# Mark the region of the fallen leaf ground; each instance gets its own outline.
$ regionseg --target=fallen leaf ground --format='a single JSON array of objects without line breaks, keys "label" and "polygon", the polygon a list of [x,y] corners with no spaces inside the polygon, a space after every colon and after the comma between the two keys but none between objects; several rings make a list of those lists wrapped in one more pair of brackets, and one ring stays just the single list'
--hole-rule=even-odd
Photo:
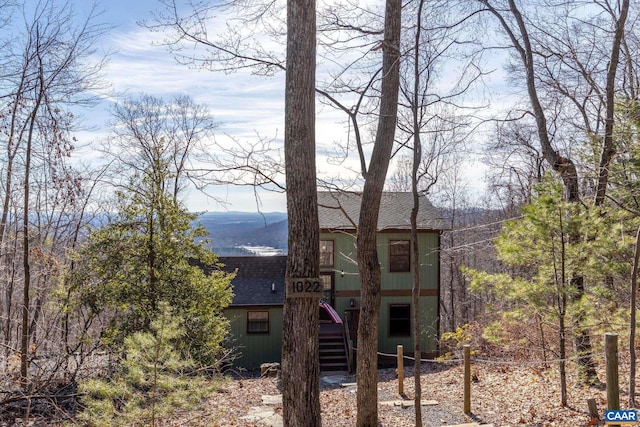
[{"label": "fallen leaf ground", "polygon": [[[423,398],[439,401],[437,406],[423,406],[423,426],[428,427],[474,422],[499,426],[571,427],[576,426],[604,425],[603,421],[591,420],[588,411],[587,400],[595,397],[602,420],[606,406],[606,391],[604,387],[586,387],[578,384],[574,363],[568,363],[568,407],[562,407],[560,403],[559,375],[556,367],[544,368],[523,363],[495,363],[475,362],[472,367],[472,412],[471,416],[463,414],[463,367],[458,364],[423,364],[421,380]],[[242,420],[249,407],[261,405],[261,396],[278,394],[277,380],[272,378],[235,378],[228,379],[219,392],[211,398],[207,405],[206,425],[223,427],[232,426],[259,426],[255,423]],[[321,397],[322,425],[329,427],[354,426],[356,418],[356,400],[355,387],[342,387],[322,382]],[[404,408],[379,404],[379,418],[381,426],[415,426],[415,412],[413,407]],[[382,369],[379,373],[379,401],[403,399],[398,392],[398,381],[395,369]],[[627,407],[628,364],[621,361],[620,368],[621,404],[623,408]],[[404,387],[405,397],[412,400],[414,395],[413,369],[409,366],[405,371]],[[600,381],[605,381],[604,360],[598,360]],[[281,414],[283,408],[280,404],[276,409]]]},{"label": "fallen leaf ground", "polygon": [[[461,364],[428,362],[422,365],[422,400],[436,400],[438,405],[423,406],[423,427],[435,427],[472,422],[502,426],[565,427],[603,425],[603,421],[591,419],[588,412],[587,399],[595,398],[601,420],[606,408],[606,388],[579,386],[575,363],[568,363],[568,407],[561,407],[558,368],[554,366],[545,368],[525,362],[517,363],[475,360],[472,366],[471,404],[473,412],[469,415],[463,414],[463,368]],[[157,426],[256,427],[264,425],[244,418],[253,407],[263,406],[262,395],[279,395],[278,379],[253,377],[249,375],[228,375],[223,381],[219,390],[195,410],[176,414],[171,419],[157,424]],[[396,370],[392,368],[379,370],[379,426],[388,427],[415,426],[415,412],[413,406],[406,407],[385,405],[384,402],[404,399],[413,400],[414,394],[413,367],[405,367],[404,396],[399,394]],[[356,385],[343,387],[338,383],[330,383],[323,380],[321,384],[321,405],[322,425],[328,427],[354,426],[356,421]],[[620,401],[623,409],[628,407],[628,358],[623,354],[619,365]],[[29,420],[28,425],[35,426],[74,425],[73,420],[67,417],[55,420],[35,416]],[[605,382],[605,363],[603,355],[596,358],[600,381]],[[22,425],[20,417],[12,421],[2,417],[0,426]],[[282,415],[282,403],[269,406]],[[349,382],[355,382],[355,378],[345,378]],[[635,380],[640,389],[640,380]]]}]

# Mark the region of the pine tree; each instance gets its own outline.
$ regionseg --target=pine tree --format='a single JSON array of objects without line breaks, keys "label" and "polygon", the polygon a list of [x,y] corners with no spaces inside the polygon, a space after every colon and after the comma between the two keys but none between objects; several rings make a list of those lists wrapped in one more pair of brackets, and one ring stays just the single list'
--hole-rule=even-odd
[{"label": "pine tree", "polygon": [[173,315],[168,303],[161,303],[158,308],[158,316],[151,322],[149,331],[136,333],[126,338],[124,355],[115,373],[108,379],[92,379],[81,383],[79,391],[86,395],[82,400],[85,409],[78,415],[78,420],[88,426],[156,426],[176,412],[193,408],[215,389],[217,384],[195,373],[197,365],[192,359],[182,357],[178,349],[180,340],[186,336],[185,328],[180,324],[185,322]]},{"label": "pine tree", "polygon": [[231,302],[232,294],[230,283],[233,276],[222,271],[217,263],[217,257],[206,245],[204,228],[194,226],[195,216],[187,212],[161,185],[162,180],[153,181],[150,174],[141,179],[135,190],[118,193],[118,214],[105,225],[91,231],[87,244],[78,251],[76,266],[68,283],[72,296],[66,299],[65,304],[91,308],[94,313],[109,317],[109,328],[102,333],[102,341],[116,349],[132,333],[150,331],[151,320],[157,316],[161,303],[168,303],[185,322],[186,332],[180,348],[184,354],[194,357],[198,362],[209,365],[215,363],[228,329],[228,322],[222,315],[222,310]]},{"label": "pine tree", "polygon": [[[617,220],[617,213],[613,211],[603,214],[603,208],[595,209],[581,204],[566,202],[563,187],[547,176],[543,183],[535,189],[537,194],[529,205],[522,208],[522,217],[505,223],[503,230],[495,242],[498,257],[508,269],[507,273],[493,273],[466,269],[465,274],[471,280],[470,289],[476,292],[486,292],[502,303],[500,318],[485,330],[485,336],[502,345],[513,344],[531,346],[531,342],[523,343],[513,342],[513,337],[506,332],[510,326],[534,323],[539,326],[539,342],[542,348],[542,354],[552,353],[560,361],[560,380],[563,391],[562,404],[566,404],[566,381],[564,361],[567,357],[566,344],[570,330],[565,323],[568,315],[577,311],[590,317],[588,324],[609,324],[613,317],[623,314],[616,306],[617,296],[616,289],[606,285],[606,278],[614,276],[628,269],[625,256],[629,248],[627,240],[619,238],[626,233],[624,222]],[[587,278],[592,284],[580,298],[575,298],[575,289],[571,282],[575,274]],[[558,339],[555,345],[544,336],[544,325],[553,325]],[[582,240],[576,242],[569,237],[578,235],[582,236]]]}]

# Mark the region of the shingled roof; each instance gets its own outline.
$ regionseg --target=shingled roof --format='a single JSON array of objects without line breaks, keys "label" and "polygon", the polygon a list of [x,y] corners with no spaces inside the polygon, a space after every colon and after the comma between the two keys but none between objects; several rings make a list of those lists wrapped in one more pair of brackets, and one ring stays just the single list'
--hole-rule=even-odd
[{"label": "shingled roof", "polygon": [[[361,195],[355,193],[333,192],[318,192],[319,220],[321,230],[354,230],[357,226],[360,211]],[[410,212],[413,206],[413,195],[409,192],[383,192],[381,200],[378,222],[378,230],[407,230],[411,228],[410,219]],[[440,212],[433,206],[425,196],[420,196],[420,208],[418,214],[418,230],[445,230],[450,228]]]},{"label": "shingled roof", "polygon": [[[227,272],[233,272],[237,271],[236,276],[232,281],[233,291],[235,295],[230,307],[258,305],[267,305],[282,306],[284,301],[284,286],[286,270],[286,256],[266,256],[262,257],[220,257],[218,261],[224,265],[223,270]],[[273,286],[275,291],[271,291]]]}]

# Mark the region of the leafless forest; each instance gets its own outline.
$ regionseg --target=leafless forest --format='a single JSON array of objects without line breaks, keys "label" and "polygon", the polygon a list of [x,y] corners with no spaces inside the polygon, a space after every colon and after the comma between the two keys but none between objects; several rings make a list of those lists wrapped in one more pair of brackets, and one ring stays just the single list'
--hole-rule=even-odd
[{"label": "leafless forest", "polygon": [[[363,215],[358,236],[363,298],[370,324],[378,324],[374,297],[379,284],[379,271],[364,268],[364,260],[375,257],[376,201],[383,190],[425,193],[451,223],[441,236],[440,315],[441,353],[454,358],[462,345],[471,343],[478,357],[515,362],[538,362],[558,370],[561,406],[570,399],[566,373],[575,369],[580,383],[594,387],[601,383],[602,334],[618,332],[631,361],[627,379],[628,405],[635,405],[635,305],[640,205],[638,189],[640,106],[640,4],[635,0],[526,1],[506,0],[377,2],[318,2],[314,16],[298,15],[295,1],[183,5],[179,0],[162,0],[151,6],[155,12],[140,18],[140,29],[162,35],[166,54],[203,73],[252,74],[257,81],[296,70],[290,80],[306,72],[307,80],[287,86],[287,117],[285,139],[256,135],[254,141],[216,135],[217,122],[206,105],[195,102],[187,92],[166,99],[150,93],[118,97],[110,92],[105,66],[110,57],[97,48],[113,29],[96,8],[79,14],[75,2],[0,0],[0,206],[0,323],[0,420],[35,418],[73,419],[82,407],[78,385],[99,373],[108,378],[122,362],[123,348],[134,353],[138,333],[151,332],[160,346],[157,324],[168,301],[174,314],[196,325],[176,351],[210,367],[230,353],[224,346],[225,323],[220,314],[231,298],[228,277],[203,278],[186,263],[191,257],[215,265],[215,255],[196,243],[203,235],[186,207],[187,194],[200,191],[224,203],[213,190],[219,185],[288,193],[289,227],[314,239],[307,202],[314,188],[363,193]],[[375,349],[363,334],[357,409],[376,407],[375,372],[364,371],[375,362]],[[289,29],[296,28],[316,50],[314,61],[287,62],[287,47],[294,53],[301,36],[287,44],[287,6]],[[310,124],[328,114],[340,117],[345,134],[325,140]],[[106,131],[92,139],[82,118],[104,104]],[[292,274],[313,276],[313,248],[307,253],[290,253]],[[293,408],[288,385],[306,374],[303,368],[285,379],[285,419],[292,421],[310,408]],[[356,425],[375,425],[376,409],[360,412]],[[288,307],[299,316],[317,306]],[[154,397],[152,420],[163,415]],[[212,31],[218,19],[225,19],[224,31]],[[310,153],[319,152],[330,167],[319,163]],[[318,390],[309,390],[310,398],[319,403]]]}]

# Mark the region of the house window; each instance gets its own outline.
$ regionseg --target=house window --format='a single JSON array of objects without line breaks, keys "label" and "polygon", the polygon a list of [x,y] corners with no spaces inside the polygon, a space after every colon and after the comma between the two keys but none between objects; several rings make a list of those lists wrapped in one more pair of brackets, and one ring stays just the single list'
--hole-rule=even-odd
[{"label": "house window", "polygon": [[247,334],[269,334],[269,311],[247,311]]},{"label": "house window", "polygon": [[320,240],[320,267],[334,267],[334,240]]},{"label": "house window", "polygon": [[411,272],[410,265],[411,265],[410,258],[411,253],[409,240],[390,240],[389,245],[389,267],[390,272]]},{"label": "house window", "polygon": [[410,336],[411,334],[410,304],[391,304],[389,307],[389,336]]},{"label": "house window", "polygon": [[320,273],[320,277],[323,283],[323,299],[327,302],[333,307],[335,302],[335,275],[332,271],[331,273]]}]

